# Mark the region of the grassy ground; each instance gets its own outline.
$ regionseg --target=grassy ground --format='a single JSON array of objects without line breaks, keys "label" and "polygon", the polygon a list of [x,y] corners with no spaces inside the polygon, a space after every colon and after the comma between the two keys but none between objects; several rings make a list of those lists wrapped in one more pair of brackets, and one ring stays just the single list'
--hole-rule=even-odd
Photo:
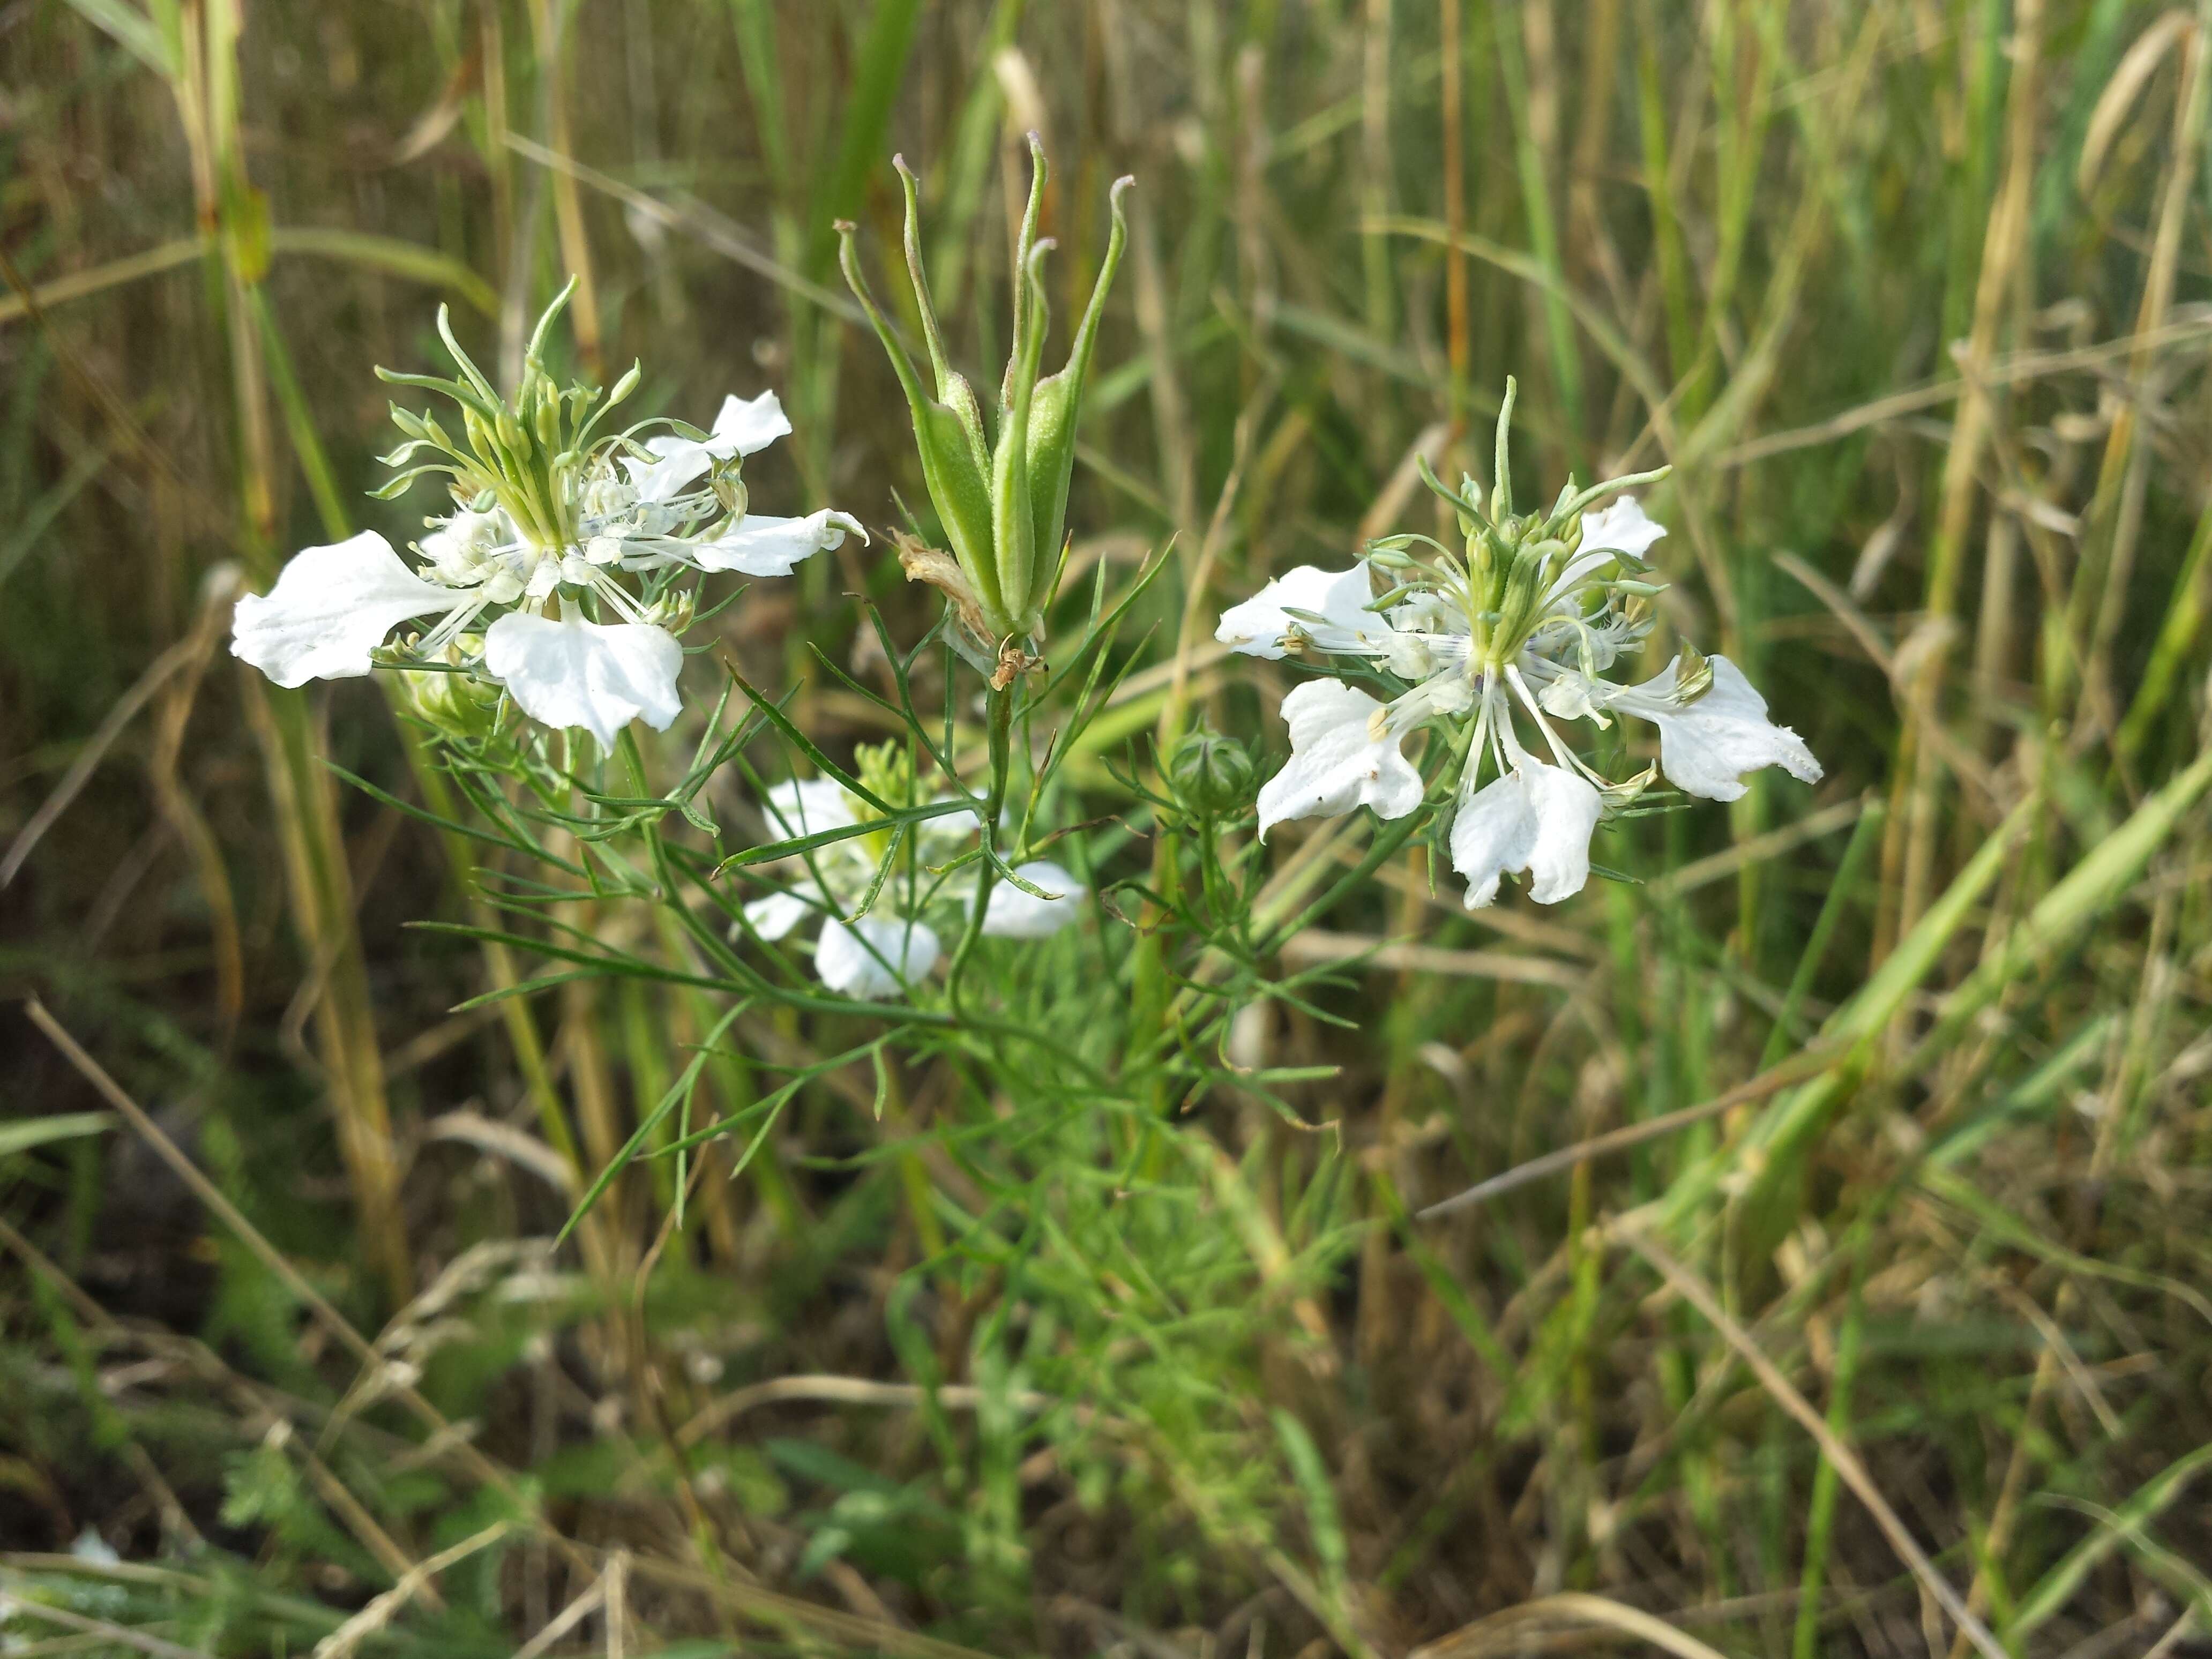
[{"label": "grassy ground", "polygon": [[[580,0],[319,6],[24,0],[0,8],[0,981],[46,1012],[0,1011],[0,1593],[30,1601],[0,1632],[15,1653],[884,1653],[1933,1655],[2185,1653],[2212,1639],[2212,1127],[2207,732],[2212,12],[2099,0]],[[1477,469],[1505,374],[1519,377],[1526,483],[1665,463],[1662,629],[1728,652],[1829,771],[1602,834],[1606,880],[1555,910],[1514,896],[1476,917],[1401,858],[1284,946],[1281,971],[1338,969],[1229,1023],[1222,1053],[1273,1088],[1215,1073],[1135,1164],[1115,1113],[1072,1109],[1034,1056],[996,1076],[951,1050],[885,1061],[867,1022],[743,1012],[693,1066],[723,1002],[644,980],[576,981],[452,1012],[559,963],[403,923],[485,921],[501,860],[405,815],[444,790],[369,682],[280,694],[222,654],[233,569],[258,586],[292,548],[409,514],[365,498],[390,430],[371,363],[428,368],[438,300],[486,362],[516,362],[526,320],[573,274],[577,373],[646,363],[641,406],[702,419],[726,390],[779,389],[798,433],[750,477],[757,501],[837,503],[880,526],[921,495],[902,403],[836,278],[835,220],[896,248],[896,149],[922,172],[939,302],[965,362],[998,361],[1024,129],[1053,153],[1054,310],[1072,316],[1097,267],[1112,179],[1139,179],[1070,513],[1078,564],[1121,584],[1174,538],[1133,672],[1078,764],[1103,886],[1144,875],[1160,829],[1114,772],[1184,699],[1280,755],[1280,676],[1208,646],[1213,612],[1293,562],[1344,563],[1362,536],[1427,526],[1413,456]],[[870,673],[862,593],[910,641],[933,617],[890,559],[854,544],[716,617],[724,647],[832,750],[878,733],[822,660]],[[1139,950],[1106,905],[994,993],[1065,1038],[1069,1070],[1120,1063]],[[687,1070],[716,1118],[803,1079],[734,1181],[738,1140],[631,1169],[557,1250],[571,1203]],[[1286,881],[1356,863],[1364,836],[1286,827],[1258,868]],[[640,952],[668,943],[612,905],[575,921]]]}]

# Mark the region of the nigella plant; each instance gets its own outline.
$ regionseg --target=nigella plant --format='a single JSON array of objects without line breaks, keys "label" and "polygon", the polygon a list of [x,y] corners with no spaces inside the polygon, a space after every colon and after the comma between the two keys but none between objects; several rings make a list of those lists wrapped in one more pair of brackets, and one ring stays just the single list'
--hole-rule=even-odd
[{"label": "nigella plant", "polygon": [[[550,728],[582,727],[606,750],[634,719],[665,730],[679,711],[680,635],[696,615],[698,580],[715,572],[776,577],[864,529],[851,515],[826,508],[796,519],[751,514],[741,462],[791,430],[775,394],[727,398],[710,430],[667,421],[602,434],[604,418],[636,388],[641,373],[635,364],[610,392],[556,386],[542,360],[546,332],[569,298],[565,289],[538,322],[513,397],[502,397],[455,340],[443,307],[437,320],[459,379],[378,371],[386,381],[441,393],[458,408],[461,433],[394,404],[392,417],[407,439],[384,463],[402,469],[377,495],[392,499],[426,475],[447,479],[452,508],[428,520],[412,568],[376,531],[296,554],[267,595],[242,598],[236,609],[232,651],[282,685],[363,675],[378,665],[455,673],[501,690],[525,714]],[[391,641],[403,623],[429,623]]]},{"label": "nigella plant", "polygon": [[[1510,380],[1498,424],[1495,480],[1487,505],[1471,477],[1454,490],[1431,476],[1426,481],[1455,510],[1464,545],[1455,549],[1415,533],[1382,538],[1349,571],[1295,568],[1222,615],[1216,638],[1241,653],[1273,659],[1299,651],[1361,664],[1393,694],[1385,702],[1337,677],[1304,682],[1283,699],[1292,756],[1258,796],[1260,834],[1285,819],[1343,813],[1364,805],[1387,820],[1413,815],[1432,790],[1402,748],[1423,727],[1440,733],[1446,762],[1437,787],[1452,810],[1449,850],[1471,908],[1493,902],[1504,874],[1527,872],[1531,898],[1554,903],[1582,890],[1590,872],[1589,842],[1600,820],[1626,809],[1660,774],[1683,793],[1725,802],[1745,793],[1742,775],[1771,764],[1813,783],[1822,769],[1796,732],[1770,721],[1765,700],[1733,662],[1686,647],[1650,680],[1623,685],[1606,675],[1632,658],[1650,628],[1653,582],[1644,555],[1666,533],[1625,489],[1662,478],[1664,471],[1564,489],[1547,513],[1514,513],[1508,443],[1515,386]],[[1560,728],[1580,720],[1601,728],[1623,714],[1657,726],[1657,766],[1620,780],[1607,779],[1566,741]]]}]

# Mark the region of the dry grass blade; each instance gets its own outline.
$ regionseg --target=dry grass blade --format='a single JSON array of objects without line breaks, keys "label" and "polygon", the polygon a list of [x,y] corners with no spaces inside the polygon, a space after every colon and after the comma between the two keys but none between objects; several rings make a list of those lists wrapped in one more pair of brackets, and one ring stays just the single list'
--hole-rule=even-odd
[{"label": "dry grass blade", "polygon": [[1870,1512],[1899,1559],[1986,1659],[2010,1659],[2005,1650],[1919,1546],[1875,1483],[1854,1449],[1835,1432],[1727,1312],[1701,1279],[1637,1229],[1617,1222],[1608,1233],[1640,1255],[1717,1330],[1753,1373],[1767,1393],[1813,1437],[1829,1462]]},{"label": "dry grass blade", "polygon": [[1589,1159],[1632,1148],[1718,1116],[1736,1107],[1765,1097],[1824,1071],[1849,1052],[1845,1044],[1812,1048],[1706,1102],[1612,1131],[1520,1164],[1462,1192],[1417,1212],[1416,1219],[1429,1220],[1476,1206]]},{"label": "dry grass blade", "polygon": [[569,1603],[514,1653],[512,1659],[538,1659],[598,1609],[606,1596],[606,1581],[604,1575]]},{"label": "dry grass blade", "polygon": [[48,831],[67,811],[121,734],[167,682],[206,653],[212,645],[212,635],[195,635],[181,640],[161,653],[112,708],[94,733],[84,742],[66,773],[0,859],[0,889],[9,885]]},{"label": "dry grass blade", "polygon": [[1682,1659],[1725,1659],[1717,1650],[1659,1619],[1609,1598],[1583,1593],[1561,1593],[1526,1602],[1481,1619],[1444,1638],[1414,1649],[1407,1659],[1478,1659],[1487,1653],[1519,1651],[1531,1625],[1559,1623],[1596,1626],[1650,1644]]},{"label": "dry grass blade", "polygon": [[1673,899],[1856,823],[1873,804],[1869,797],[1840,802],[1784,826],[1743,842],[1722,851],[1684,865],[1648,884],[1653,899]]},{"label": "dry grass blade", "polygon": [[14,1613],[50,1622],[85,1635],[122,1644],[157,1659],[214,1659],[204,1650],[184,1647],[128,1626],[0,1592],[0,1620]]},{"label": "dry grass blade", "polygon": [[1539,957],[1498,951],[1449,948],[1309,928],[1285,941],[1280,954],[1286,962],[1313,963],[1358,961],[1362,966],[1376,969],[1429,973],[1576,990],[1586,984],[1587,973],[1578,967]]},{"label": "dry grass blade", "polygon": [[314,1659],[345,1659],[364,1642],[383,1631],[408,1603],[427,1590],[438,1573],[506,1537],[514,1529],[504,1521],[490,1526],[408,1569],[392,1589],[378,1595],[314,1648]]},{"label": "dry grass blade", "polygon": [[736,263],[763,276],[846,321],[866,325],[866,316],[848,295],[812,281],[757,248],[740,228],[702,204],[687,201],[676,205],[514,133],[506,135],[506,144],[518,155],[622,203],[660,225],[693,237]]},{"label": "dry grass blade", "polygon": [[[972,1411],[994,1402],[994,1396],[981,1389],[968,1385],[946,1385],[932,1391],[915,1385],[888,1383],[860,1378],[822,1376],[775,1378],[733,1391],[702,1409],[679,1429],[675,1438],[680,1446],[690,1448],[757,1407],[794,1401],[919,1408],[933,1400],[941,1409]],[[1005,1396],[1006,1403],[1024,1412],[1043,1411],[1057,1403],[1053,1397],[1034,1390],[1018,1389]]]},{"label": "dry grass blade", "polygon": [[[1815,423],[1778,432],[1741,444],[1712,458],[1707,464],[1715,468],[1741,467],[1795,451],[1832,444],[1862,430],[1940,407],[1965,395],[1966,381],[1949,377],[1942,382],[1887,395]],[[2145,349],[2156,349],[2199,340],[2212,333],[2212,322],[2198,318],[2167,324],[2147,333],[2132,334],[2090,346],[2051,352],[2024,352],[1994,362],[1980,378],[1982,386],[1993,390],[2059,374],[2091,369]]]}]

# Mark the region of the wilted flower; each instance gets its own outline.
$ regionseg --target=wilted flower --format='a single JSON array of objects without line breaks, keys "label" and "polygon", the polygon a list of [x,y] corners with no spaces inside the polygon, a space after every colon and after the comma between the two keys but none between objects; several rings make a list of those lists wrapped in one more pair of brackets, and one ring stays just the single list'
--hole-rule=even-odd
[{"label": "wilted flower", "polygon": [[[788,838],[859,828],[862,832],[827,842],[805,854],[809,874],[788,887],[746,903],[746,921],[764,940],[780,940],[816,913],[823,918],[813,960],[816,973],[828,988],[857,999],[880,1000],[924,980],[941,958],[942,939],[923,915],[951,916],[970,902],[975,888],[972,868],[941,877],[932,873],[969,848],[982,823],[975,811],[939,800],[949,811],[912,823],[902,847],[894,848],[894,827],[870,804],[830,779],[793,780],[771,786],[764,801],[771,821]],[[1014,867],[1020,884],[1001,879],[993,886],[985,909],[984,934],[1006,938],[1042,939],[1057,933],[1079,915],[1084,884],[1056,862],[1032,860]],[[899,746],[888,744],[860,751],[860,781],[881,800],[902,806],[915,800],[912,773]]]},{"label": "wilted flower", "polygon": [[906,197],[904,243],[909,276],[936,386],[933,397],[878,306],[858,264],[851,223],[838,224],[843,273],[884,344],[908,401],[927,490],[950,546],[950,555],[902,538],[902,562],[909,578],[937,586],[947,599],[963,653],[1000,685],[1028,665],[1061,572],[1066,505],[1075,455],[1076,432],[1090,357],[1126,236],[1120,198],[1133,180],[1119,179],[1110,189],[1111,232],[1095,284],[1062,371],[1040,379],[1048,314],[1042,258],[1054,244],[1037,235],[1048,172],[1039,139],[1031,134],[1032,187],[1015,250],[1012,343],[990,437],[972,386],[949,363],[921,259],[916,180],[902,158],[895,158]]},{"label": "wilted flower", "polygon": [[[236,608],[232,651],[283,686],[366,674],[380,662],[455,670],[500,685],[525,713],[548,726],[584,728],[605,749],[634,718],[665,730],[678,713],[679,633],[696,611],[690,584],[703,572],[785,576],[802,560],[865,531],[852,516],[828,509],[796,520],[750,514],[739,464],[791,429],[775,393],[726,400],[712,429],[593,435],[601,419],[637,386],[635,365],[607,395],[582,386],[559,391],[544,369],[541,350],[548,328],[568,298],[565,290],[538,322],[513,401],[501,398],[455,340],[442,307],[438,326],[463,376],[458,380],[385,373],[386,380],[440,392],[459,406],[464,435],[456,441],[435,419],[393,407],[392,418],[409,439],[386,462],[407,468],[377,494],[392,497],[428,472],[447,477],[455,508],[428,522],[414,569],[374,530],[295,556],[267,595],[242,597]],[[380,651],[399,624],[435,618],[427,631]]]},{"label": "wilted flower", "polygon": [[[1571,482],[1547,514],[1513,514],[1506,445],[1514,389],[1510,380],[1498,425],[1498,478],[1486,514],[1472,477],[1457,492],[1428,480],[1458,510],[1463,553],[1413,534],[1380,540],[1350,571],[1294,568],[1222,615],[1216,638],[1244,654],[1277,659],[1296,649],[1364,660],[1404,688],[1386,702],[1335,678],[1301,684],[1283,700],[1292,757],[1258,796],[1261,835],[1285,818],[1339,814],[1365,805],[1386,819],[1403,817],[1421,805],[1427,786],[1401,746],[1417,727],[1439,728],[1462,761],[1449,845],[1472,908],[1493,902],[1504,873],[1527,872],[1534,899],[1553,903],[1580,890],[1589,875],[1589,841],[1601,817],[1627,805],[1652,781],[1653,771],[1609,782],[1564,742],[1553,722],[1631,714],[1658,726],[1663,775],[1685,793],[1724,801],[1743,794],[1742,774],[1773,764],[1810,783],[1822,769],[1795,732],[1769,721],[1765,701],[1731,661],[1686,648],[1655,678],[1631,687],[1601,678],[1639,643],[1650,627],[1644,554],[1665,533],[1623,489],[1664,474],[1620,478],[1578,491]],[[1516,721],[1524,718],[1536,732],[1544,759],[1522,745]],[[1407,550],[1424,543],[1435,556],[1417,560]]]}]

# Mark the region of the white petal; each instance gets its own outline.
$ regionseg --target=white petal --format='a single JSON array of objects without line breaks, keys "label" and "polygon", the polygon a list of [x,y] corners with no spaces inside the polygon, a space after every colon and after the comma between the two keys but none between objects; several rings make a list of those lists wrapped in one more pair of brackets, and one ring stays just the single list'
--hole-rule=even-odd
[{"label": "white petal", "polygon": [[336,544],[305,549],[288,562],[267,596],[244,595],[236,602],[231,651],[283,687],[298,687],[310,679],[355,677],[371,672],[370,653],[401,621],[456,609],[474,597],[428,581],[410,571],[382,536],[369,530]]},{"label": "white petal", "polygon": [[1261,790],[1257,805],[1262,839],[1277,821],[1315,815],[1334,816],[1366,804],[1384,819],[1402,817],[1419,805],[1425,790],[1419,774],[1399,752],[1399,737],[1385,734],[1379,740],[1370,735],[1373,723],[1384,707],[1365,694],[1334,680],[1313,680],[1296,687],[1285,699],[1281,709],[1290,728],[1293,753],[1282,769]]},{"label": "white petal", "polygon": [[993,888],[987,907],[982,932],[998,937],[1031,939],[1048,938],[1079,918],[1085,886],[1067,871],[1053,861],[1036,860],[1018,865],[1015,869],[1022,878],[1053,897],[1041,898],[1001,878]]},{"label": "white petal", "polygon": [[1589,842],[1600,816],[1601,799],[1595,786],[1572,770],[1525,759],[1521,767],[1537,830],[1528,866],[1531,874],[1530,896],[1540,903],[1554,904],[1580,891],[1589,878]]},{"label": "white petal", "polygon": [[1468,908],[1484,908],[1495,901],[1503,872],[1527,871],[1531,874],[1530,896],[1541,903],[1555,903],[1581,890],[1589,878],[1589,843],[1600,813],[1601,799],[1595,788],[1575,773],[1522,756],[1516,770],[1493,781],[1460,805],[1449,840],[1454,866],[1469,883],[1465,902]]},{"label": "white petal", "polygon": [[1578,553],[1587,553],[1601,550],[1615,550],[1641,559],[1656,542],[1667,535],[1666,528],[1648,517],[1633,496],[1618,496],[1602,507],[1585,514],[1582,520],[1582,539]]},{"label": "white petal", "polygon": [[867,539],[864,527],[851,515],[831,509],[823,509],[799,519],[749,514],[727,532],[714,541],[694,544],[690,550],[691,562],[705,571],[734,571],[761,577],[789,575],[799,563],[817,552],[833,550],[841,544],[848,531]]},{"label": "white petal", "polygon": [[921,923],[872,915],[849,925],[834,918],[824,922],[815,957],[816,972],[825,986],[836,992],[861,1000],[878,1000],[899,994],[903,981],[913,984],[928,973],[938,959],[941,950],[935,932]]},{"label": "white petal", "polygon": [[[912,830],[925,863],[944,863],[960,851],[967,837],[981,833],[983,817],[972,808],[963,808],[917,821]],[[945,793],[933,797],[931,805],[945,805],[956,799]]]},{"label": "white petal", "polygon": [[755,453],[792,429],[775,392],[769,391],[751,400],[726,396],[708,437],[702,441],[665,433],[646,440],[644,447],[657,458],[649,464],[625,457],[624,465],[641,502],[663,502],[680,494],[708,470],[713,462]]},{"label": "white petal", "polygon": [[661,503],[680,494],[708,468],[713,458],[707,444],[667,434],[646,439],[644,447],[657,458],[650,463],[629,455],[622,459],[639,502]]},{"label": "white petal", "polygon": [[581,727],[590,732],[604,749],[611,750],[621,730],[637,717],[659,731],[666,729],[681,708],[676,684],[683,653],[675,637],[659,627],[637,623],[604,625],[578,618],[557,620],[513,611],[495,621],[486,635],[486,665],[505,685],[519,707],[542,724],[556,728]]},{"label": "white petal", "polygon": [[762,939],[773,942],[787,936],[819,907],[817,903],[808,902],[815,891],[810,884],[789,891],[769,894],[744,904],[745,919]]},{"label": "white petal", "polygon": [[726,396],[712,428],[712,447],[721,458],[750,455],[764,448],[793,429],[775,392],[771,389],[748,401],[732,394]]},{"label": "white petal", "polygon": [[1680,659],[1669,663],[1661,673],[1617,700],[1617,706],[1655,722],[1660,728],[1662,768],[1669,781],[1688,793],[1721,801],[1735,800],[1747,792],[1741,775],[1769,765],[1778,765],[1805,783],[1817,782],[1823,775],[1822,768],[1795,731],[1770,722],[1765,701],[1734,664],[1722,656],[1708,658],[1713,677],[1708,690],[1685,707],[1670,701]]},{"label": "white petal", "polygon": [[771,823],[785,831],[787,838],[850,826],[856,822],[851,802],[842,786],[829,779],[788,779],[770,786],[765,795]]},{"label": "white petal", "polygon": [[1454,818],[1449,841],[1453,866],[1469,883],[1464,902],[1469,909],[1486,907],[1495,901],[1503,872],[1526,868],[1536,839],[1536,819],[1520,773],[1501,776],[1461,804]]},{"label": "white petal", "polygon": [[[1387,649],[1393,630],[1384,617],[1364,609],[1374,595],[1365,562],[1345,572],[1330,572],[1310,566],[1297,567],[1266,584],[1257,594],[1222,613],[1215,638],[1243,654],[1270,659],[1282,659],[1299,635],[1311,638],[1320,649],[1352,654],[1379,654]],[[1325,627],[1291,616],[1291,609],[1320,615],[1328,619]]]}]

